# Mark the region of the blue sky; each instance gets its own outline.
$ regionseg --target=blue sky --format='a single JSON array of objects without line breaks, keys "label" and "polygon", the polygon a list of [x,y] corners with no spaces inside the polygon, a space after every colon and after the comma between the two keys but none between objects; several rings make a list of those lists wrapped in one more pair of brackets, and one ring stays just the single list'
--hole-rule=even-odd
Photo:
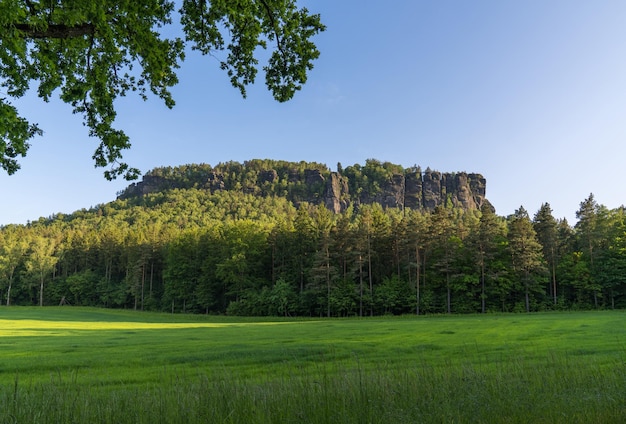
[{"label": "blue sky", "polygon": [[[622,175],[626,156],[626,1],[537,0],[521,1],[483,0],[396,0],[385,3],[366,0],[311,0],[299,3],[322,15],[327,31],[315,39],[322,53],[305,87],[290,103],[277,104],[265,89],[262,77],[245,100],[230,86],[216,59],[189,54],[180,71],[180,83],[173,91],[177,106],[171,111],[155,96],[144,102],[133,95],[118,101],[118,125],[132,138],[133,148],[125,153],[126,161],[145,172],[155,167],[259,158],[322,162],[334,169],[339,161],[344,167],[373,158],[407,166],[418,165],[446,172],[464,171],[482,173],[487,180],[487,196],[500,215],[509,215],[522,205],[533,215],[545,201],[550,203],[557,218],[565,217],[573,225],[579,204],[593,192],[597,201],[612,209],[626,203],[626,186]],[[32,96],[17,103],[22,113],[43,128],[45,135],[34,140],[28,156],[22,160],[22,169],[12,177],[0,173],[0,225],[38,219],[59,212],[67,213],[114,200],[117,192],[129,185],[125,180],[106,181],[90,159],[97,143],[88,137],[80,117],[72,115],[69,107],[57,101],[46,104]]]}]

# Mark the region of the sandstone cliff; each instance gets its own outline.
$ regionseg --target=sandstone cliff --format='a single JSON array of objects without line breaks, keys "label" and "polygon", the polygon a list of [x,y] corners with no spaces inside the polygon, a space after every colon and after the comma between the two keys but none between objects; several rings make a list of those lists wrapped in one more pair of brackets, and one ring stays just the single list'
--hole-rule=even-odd
[{"label": "sandstone cliff", "polygon": [[[118,196],[122,198],[136,197],[165,190],[195,188],[209,190],[213,193],[224,190],[235,190],[259,196],[284,196],[297,205],[303,202],[322,204],[335,213],[340,213],[352,205],[379,203],[384,207],[432,210],[441,204],[466,209],[479,209],[485,201],[486,181],[482,175],[474,173],[443,173],[427,169],[424,173],[418,168],[403,169],[399,166],[387,167],[387,171],[376,174],[355,173],[366,168],[347,169],[345,173],[330,171],[325,165],[254,160],[243,164],[232,162],[214,167],[207,165],[190,165],[174,168],[158,168],[145,175],[142,181],[131,185]],[[374,165],[380,164],[374,160]]]},{"label": "sandstone cliff", "polygon": [[384,207],[434,210],[439,205],[449,205],[464,209],[479,209],[485,200],[486,192],[486,179],[480,174],[462,172],[458,173],[443,173],[427,170],[424,174],[413,172],[402,174],[394,174],[381,185],[381,190],[374,194],[363,192],[358,197],[350,196],[345,186],[344,191],[331,190],[334,196],[326,202],[327,207],[336,212],[344,210],[348,205],[346,201],[340,203],[339,198],[350,198],[355,205],[364,204],[379,203]]}]

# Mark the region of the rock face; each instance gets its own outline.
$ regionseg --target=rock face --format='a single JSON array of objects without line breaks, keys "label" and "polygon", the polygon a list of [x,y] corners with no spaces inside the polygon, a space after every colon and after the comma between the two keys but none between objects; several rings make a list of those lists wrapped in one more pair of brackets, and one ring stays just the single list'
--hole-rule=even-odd
[{"label": "rock face", "polygon": [[271,183],[275,182],[278,178],[278,175],[276,171],[272,169],[273,170],[268,170],[260,172],[259,175],[258,180],[261,184],[266,182]]},{"label": "rock face", "polygon": [[327,208],[335,213],[339,213],[347,209],[350,203],[346,196],[349,190],[347,181],[338,172],[332,172],[327,182],[324,197],[324,203]]},{"label": "rock face", "polygon": [[423,208],[423,181],[421,173],[416,172],[406,173],[404,182],[405,184],[404,207],[411,209],[416,209]]},{"label": "rock face", "polygon": [[427,169],[422,180],[422,207],[426,209],[433,209],[437,206],[443,204],[444,193],[442,193],[442,174],[438,172],[433,172]]},{"label": "rock face", "polygon": [[170,189],[177,188],[175,182],[160,176],[144,175],[140,183],[133,183],[128,187],[124,191],[121,195],[117,196],[121,198],[140,197],[149,194]]},{"label": "rock face", "polygon": [[393,174],[389,180],[383,185],[381,191],[373,196],[366,194],[354,201],[361,204],[380,203],[383,207],[433,210],[440,205],[449,205],[464,209],[479,209],[485,200],[486,188],[486,180],[480,174],[454,173],[442,173],[435,171],[428,170],[422,175],[416,172],[412,172],[404,174]]},{"label": "rock face", "polygon": [[300,170],[282,167],[282,169],[257,169],[254,174],[246,174],[245,181],[238,181],[236,175],[219,172],[213,169],[204,172],[198,180],[183,181],[165,176],[146,175],[141,182],[130,185],[119,197],[123,198],[143,196],[152,193],[171,189],[195,187],[208,190],[212,193],[227,190],[238,190],[248,194],[263,196],[285,196],[296,205],[306,202],[313,204],[322,204],[335,213],[340,213],[352,205],[356,207],[363,204],[380,203],[384,208],[417,209],[432,210],[440,205],[468,209],[479,209],[485,201],[486,189],[486,179],[480,174],[463,172],[453,173],[443,173],[428,169],[422,173],[419,169],[411,168],[401,173],[391,173],[388,177],[376,179],[375,184],[356,186],[345,176],[338,172],[331,172],[327,169],[310,169]]},{"label": "rock face", "polygon": [[325,183],[325,179],[320,170],[305,170],[305,184],[308,186],[313,186],[317,184],[323,184]]}]

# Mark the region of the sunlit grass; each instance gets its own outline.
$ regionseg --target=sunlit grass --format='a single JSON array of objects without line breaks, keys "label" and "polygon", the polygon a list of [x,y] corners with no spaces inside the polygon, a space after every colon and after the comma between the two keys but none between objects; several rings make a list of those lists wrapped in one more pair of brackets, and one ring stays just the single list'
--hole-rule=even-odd
[{"label": "sunlit grass", "polygon": [[65,336],[77,333],[73,330],[96,331],[127,330],[163,330],[174,329],[207,328],[272,325],[283,324],[290,324],[286,322],[244,323],[153,323],[131,322],[110,322],[96,321],[90,322],[74,321],[24,320],[12,320],[0,319],[0,337],[23,336]]},{"label": "sunlit grass", "polygon": [[[615,422],[626,406],[626,312],[594,312],[515,315],[485,315],[316,320],[261,320],[160,314],[80,308],[0,308],[0,313],[0,394],[0,406],[17,408],[10,417],[20,417],[19,422],[33,422],[32,408],[48,408],[46,422],[62,422],[501,422],[497,417],[512,417],[504,422],[592,422]],[[531,409],[531,415],[521,415],[524,408]]]}]

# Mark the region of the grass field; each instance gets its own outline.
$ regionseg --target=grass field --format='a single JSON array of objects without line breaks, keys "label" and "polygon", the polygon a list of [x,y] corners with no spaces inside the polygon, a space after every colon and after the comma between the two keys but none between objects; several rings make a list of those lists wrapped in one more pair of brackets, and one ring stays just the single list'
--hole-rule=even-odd
[{"label": "grass field", "polygon": [[409,423],[424,422],[599,423],[626,422],[626,313],[622,311],[504,315],[486,315],[317,320],[257,320],[64,307],[58,308],[0,307],[0,423],[159,423],[253,423]]}]

